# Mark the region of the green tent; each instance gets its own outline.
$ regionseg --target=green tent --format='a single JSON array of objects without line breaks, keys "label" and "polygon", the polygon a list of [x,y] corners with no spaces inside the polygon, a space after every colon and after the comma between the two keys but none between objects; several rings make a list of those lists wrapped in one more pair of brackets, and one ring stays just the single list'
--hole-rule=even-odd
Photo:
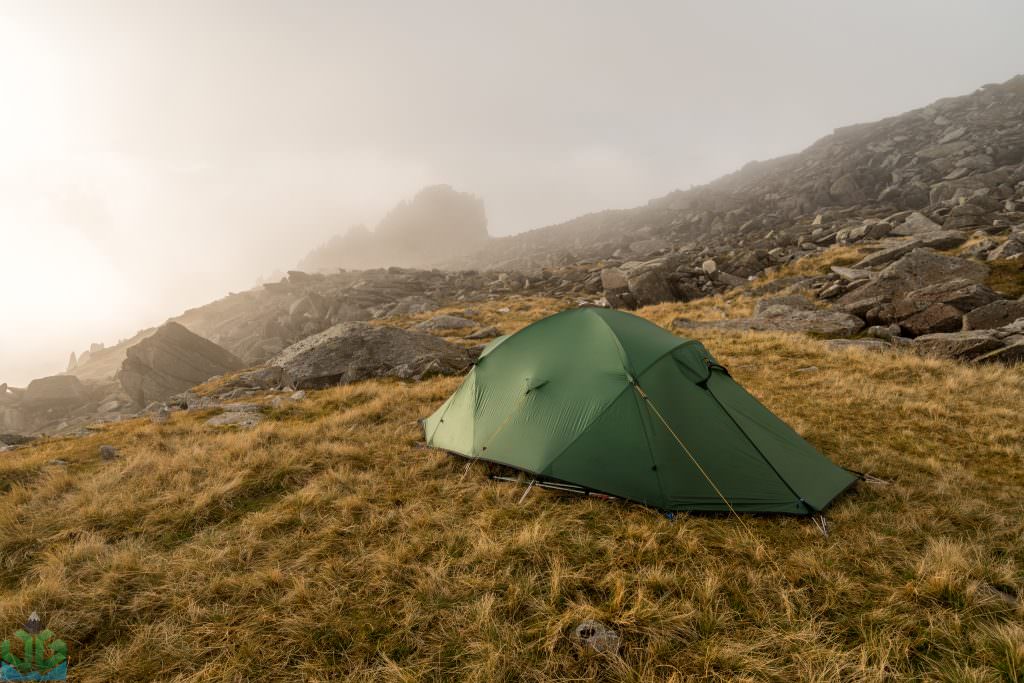
[{"label": "green tent", "polygon": [[680,338],[637,316],[611,309],[579,308],[547,317],[510,336],[498,338],[487,347],[458,390],[423,424],[429,446],[472,458],[506,465],[535,475],[537,479],[564,482],[666,510],[777,512],[806,515],[818,512],[858,477],[832,463],[743,389],[698,341]]}]

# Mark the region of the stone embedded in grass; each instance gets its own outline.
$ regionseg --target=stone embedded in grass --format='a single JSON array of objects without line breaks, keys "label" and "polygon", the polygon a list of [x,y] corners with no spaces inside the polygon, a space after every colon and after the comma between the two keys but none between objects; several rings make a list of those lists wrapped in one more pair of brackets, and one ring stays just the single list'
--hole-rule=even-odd
[{"label": "stone embedded in grass", "polygon": [[451,315],[440,315],[415,325],[413,329],[426,331],[456,329],[462,329],[476,326],[475,321],[463,317]]},{"label": "stone embedded in grass", "polygon": [[99,449],[99,454],[102,460],[112,460],[118,458],[118,453],[116,448],[110,445],[101,445]]},{"label": "stone embedded in grass", "polygon": [[490,338],[500,336],[501,333],[497,327],[493,326],[489,326],[471,333],[465,336],[466,339],[474,340]]},{"label": "stone embedded in grass", "polygon": [[258,424],[263,420],[263,415],[256,412],[244,411],[233,411],[223,413],[207,420],[206,424],[210,426],[232,426],[242,428],[248,428],[253,427]]},{"label": "stone embedded in grass", "polygon": [[617,632],[597,620],[585,620],[578,625],[575,630],[575,636],[580,643],[597,653],[617,654],[619,649],[621,640]]}]

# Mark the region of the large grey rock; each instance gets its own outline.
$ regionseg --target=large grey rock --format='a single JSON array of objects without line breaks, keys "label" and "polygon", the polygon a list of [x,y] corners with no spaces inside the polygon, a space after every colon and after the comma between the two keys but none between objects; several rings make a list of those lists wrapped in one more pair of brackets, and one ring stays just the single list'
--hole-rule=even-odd
[{"label": "large grey rock", "polygon": [[648,256],[671,248],[671,244],[667,241],[659,238],[651,238],[653,239],[639,240],[630,244],[630,251],[639,256]]},{"label": "large grey rock", "polygon": [[472,362],[469,352],[463,348],[430,334],[391,327],[375,326],[361,322],[339,324],[290,346],[271,360],[271,365],[282,368],[282,382],[298,389],[320,388],[378,377],[397,377],[405,379],[418,379],[431,374],[457,374],[466,370]]},{"label": "large grey rock", "polygon": [[939,250],[945,250],[952,249],[961,245],[967,241],[968,236],[961,231],[957,230],[941,230],[919,236],[914,239],[915,248],[921,247]]},{"label": "large grey rock", "polygon": [[1011,237],[989,252],[987,256],[987,261],[1003,260],[1015,257],[1024,253],[1024,240],[1017,239],[1016,237]]},{"label": "large grey rock", "polygon": [[678,327],[712,327],[722,329],[733,329],[767,331],[802,332],[824,337],[846,337],[854,334],[864,327],[864,321],[857,317],[843,312],[825,309],[809,309],[783,305],[773,305],[764,308],[754,317],[699,323],[683,319],[675,320],[674,325]]},{"label": "large grey rock", "polygon": [[875,275],[875,272],[867,269],[862,269],[839,266],[831,266],[830,270],[837,275],[843,280],[848,282],[852,282],[869,279]]},{"label": "large grey rock", "polygon": [[[437,309],[440,305],[435,301],[422,295],[411,295],[399,299],[388,311],[386,317],[396,317],[410,315],[432,311]],[[340,322],[352,322],[350,321],[337,321]]]},{"label": "large grey rock", "polygon": [[805,297],[798,295],[784,295],[782,296],[768,297],[758,300],[755,304],[753,312],[755,317],[761,316],[770,308],[776,306],[786,306],[792,308],[806,310],[810,311],[817,310],[813,303]]},{"label": "large grey rock", "polygon": [[917,245],[917,242],[913,240],[909,240],[888,246],[866,256],[852,267],[856,270],[863,270],[885,265],[897,260],[914,249]]},{"label": "large grey rock", "polygon": [[154,334],[128,349],[118,378],[125,391],[137,405],[145,406],[154,401],[162,401],[216,376],[242,369],[245,364],[230,352],[214,343],[193,333],[180,324],[170,321],[159,328]]},{"label": "large grey rock", "polygon": [[975,363],[991,363],[1014,364],[1024,363],[1024,341],[1013,343],[1003,347],[978,356],[974,360]]},{"label": "large grey rock", "polygon": [[987,329],[998,328],[1013,322],[1020,318],[1024,318],[1024,301],[1016,300],[997,300],[968,312],[963,319],[963,329],[968,330]]},{"label": "large grey rock", "polygon": [[88,396],[85,387],[77,377],[72,375],[57,375],[38,379],[31,381],[25,391],[23,399],[25,405],[34,408],[42,408],[73,405],[87,401]]},{"label": "large grey rock", "polygon": [[628,289],[628,284],[627,275],[620,268],[614,267],[609,267],[601,270],[600,275],[603,290],[607,292],[613,292],[624,291]]},{"label": "large grey rock", "polygon": [[865,194],[852,174],[845,174],[832,183],[829,189],[829,193],[835,201],[845,204],[856,204],[862,202],[866,199]]},{"label": "large grey rock", "polygon": [[669,284],[659,271],[651,270],[635,275],[631,275],[628,279],[628,287],[638,306],[645,306],[675,300],[675,297]]},{"label": "large grey rock", "polygon": [[500,330],[495,326],[488,326],[473,332],[465,336],[464,339],[476,340],[493,338],[501,335]]},{"label": "large grey rock", "polygon": [[903,332],[908,336],[914,337],[925,334],[943,332],[952,332],[960,330],[962,325],[962,313],[957,308],[943,303],[934,303],[929,305],[924,309],[902,320],[900,326]]},{"label": "large grey rock", "polygon": [[1000,348],[1004,345],[993,332],[984,330],[929,334],[917,337],[913,343],[915,349],[922,354],[941,357],[969,360]]},{"label": "large grey rock", "polygon": [[895,234],[906,235],[914,235],[941,230],[942,226],[933,221],[923,214],[915,211],[908,215],[902,224],[891,231]]},{"label": "large grey rock", "polygon": [[990,270],[984,264],[956,257],[943,255],[928,249],[915,249],[888,266],[879,273],[878,277],[846,294],[838,300],[842,305],[875,297],[882,297],[891,299],[939,282],[956,278],[976,282],[983,282]]},{"label": "large grey rock", "polygon": [[906,300],[928,304],[941,303],[950,305],[963,312],[967,312],[990,303],[999,299],[999,295],[986,286],[963,278],[956,278],[949,280],[945,280],[908,292],[905,296]]}]

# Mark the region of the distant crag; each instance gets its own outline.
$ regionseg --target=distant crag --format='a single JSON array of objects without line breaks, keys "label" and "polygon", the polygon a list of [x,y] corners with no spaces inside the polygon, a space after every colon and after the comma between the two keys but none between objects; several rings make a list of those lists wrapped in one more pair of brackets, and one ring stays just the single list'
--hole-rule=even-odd
[{"label": "distant crag", "polygon": [[483,201],[473,195],[456,191],[450,185],[437,185],[424,188],[410,201],[403,201],[391,210],[372,232],[362,225],[353,228],[310,253],[300,264],[301,269],[309,271],[325,271],[341,268],[371,268],[381,266],[432,266],[457,256],[467,254],[479,249],[488,242],[487,221]]}]

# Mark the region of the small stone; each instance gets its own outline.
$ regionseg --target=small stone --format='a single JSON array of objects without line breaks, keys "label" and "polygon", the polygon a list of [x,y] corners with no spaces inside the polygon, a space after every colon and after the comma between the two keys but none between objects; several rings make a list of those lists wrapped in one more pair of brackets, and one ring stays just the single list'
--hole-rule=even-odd
[{"label": "small stone", "polygon": [[891,324],[889,325],[875,325],[867,328],[863,333],[867,336],[885,340],[890,340],[900,335],[901,330],[899,324]]},{"label": "small stone", "polygon": [[233,426],[241,428],[249,428],[255,426],[263,420],[263,416],[259,413],[251,412],[226,412],[208,419],[206,424],[212,426]]},{"label": "small stone", "polygon": [[599,653],[617,654],[620,646],[620,637],[613,629],[596,620],[585,620],[578,625],[575,630],[575,635],[578,641],[593,651]]},{"label": "small stone", "polygon": [[706,259],[701,265],[701,269],[707,274],[711,274],[715,273],[717,269],[717,265],[714,259]]},{"label": "small stone", "polygon": [[118,458],[118,453],[116,448],[110,445],[101,445],[99,449],[99,454],[102,460],[112,460]]},{"label": "small stone", "polygon": [[500,336],[500,332],[496,326],[489,326],[473,332],[468,335],[464,338],[473,340],[490,338]]},{"label": "small stone", "polygon": [[299,390],[290,395],[290,400],[295,401],[300,401],[306,398],[306,390]]}]

